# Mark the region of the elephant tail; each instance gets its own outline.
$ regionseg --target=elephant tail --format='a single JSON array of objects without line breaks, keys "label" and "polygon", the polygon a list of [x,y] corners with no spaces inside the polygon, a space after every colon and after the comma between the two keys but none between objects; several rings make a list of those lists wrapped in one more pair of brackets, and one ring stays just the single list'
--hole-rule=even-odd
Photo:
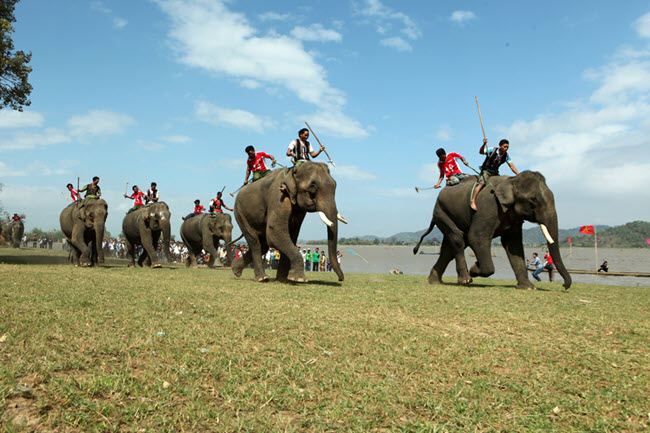
[{"label": "elephant tail", "polygon": [[238,238],[233,240],[225,245],[225,247],[228,247],[232,245],[244,237],[244,235],[243,234],[238,237]]},{"label": "elephant tail", "polygon": [[413,254],[416,255],[422,242],[427,235],[434,229],[435,225],[435,218],[432,218],[430,225],[423,235],[421,237],[419,241],[413,249]]}]

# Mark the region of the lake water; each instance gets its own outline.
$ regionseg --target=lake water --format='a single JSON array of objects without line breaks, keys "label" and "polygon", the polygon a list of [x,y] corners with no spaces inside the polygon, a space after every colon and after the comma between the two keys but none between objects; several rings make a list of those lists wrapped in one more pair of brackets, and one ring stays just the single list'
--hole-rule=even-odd
[{"label": "lake water", "polygon": [[[431,268],[438,259],[438,255],[421,254],[413,255],[411,246],[339,246],[342,254],[341,266],[344,273],[387,273],[392,269],[397,268],[405,274],[428,276]],[[650,272],[650,249],[628,249],[598,248],[598,267],[605,260],[609,261],[609,271],[642,272]],[[565,266],[569,269],[584,270],[597,270],[594,248],[562,248],[561,252]],[[630,286],[650,287],[650,278],[634,277],[619,277],[595,275],[572,274],[573,282],[577,283]],[[492,251],[496,272],[491,278],[513,280],[515,277],[504,250],[501,246],[493,246]],[[537,251],[542,259],[544,248],[525,248],[525,252],[528,259],[532,259],[532,253]],[[456,278],[455,263],[451,262],[443,276]],[[423,246],[419,250],[426,253],[439,253],[439,247]],[[469,256],[472,251],[468,248],[465,252],[468,267],[474,263],[475,258]],[[367,264],[357,256],[350,254],[350,249],[370,262]],[[555,282],[563,282],[561,276],[555,272]],[[548,281],[548,274],[544,272],[541,276],[543,281]],[[312,250],[316,245],[309,245]],[[529,273],[529,279],[533,280]]]}]

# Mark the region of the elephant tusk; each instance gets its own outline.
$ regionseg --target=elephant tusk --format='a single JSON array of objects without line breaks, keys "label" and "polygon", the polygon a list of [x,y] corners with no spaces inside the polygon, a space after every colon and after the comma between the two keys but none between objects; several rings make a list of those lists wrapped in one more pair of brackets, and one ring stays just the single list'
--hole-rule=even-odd
[{"label": "elephant tusk", "polygon": [[321,220],[329,227],[331,227],[333,224],[326,216],[323,211],[319,211],[318,213]]},{"label": "elephant tusk", "polygon": [[338,212],[337,214],[337,219],[345,224],[349,224],[348,223]]},{"label": "elephant tusk", "polygon": [[553,244],[554,242],[553,238],[551,236],[547,228],[544,224],[540,224],[540,226],[541,230],[549,244]]}]

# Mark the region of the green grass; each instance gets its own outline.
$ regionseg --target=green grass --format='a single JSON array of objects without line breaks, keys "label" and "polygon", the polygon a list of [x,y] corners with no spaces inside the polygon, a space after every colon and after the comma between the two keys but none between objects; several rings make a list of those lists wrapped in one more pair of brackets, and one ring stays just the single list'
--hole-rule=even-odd
[{"label": "green grass", "polygon": [[[549,291],[518,291],[513,282],[484,279],[469,287],[428,285],[424,276],[346,274],[346,281],[339,285],[333,273],[307,274],[313,282],[303,285],[263,284],[254,282],[250,269],[238,280],[229,269],[127,269],[121,260],[99,268],[76,268],[62,264],[0,264],[0,340],[0,405],[0,424],[5,431],[110,432],[216,431],[501,432],[543,431],[574,432],[645,431],[649,428],[650,304],[647,289],[576,284],[566,293],[559,283],[541,283]],[[60,252],[1,249],[1,263],[62,263]]]}]

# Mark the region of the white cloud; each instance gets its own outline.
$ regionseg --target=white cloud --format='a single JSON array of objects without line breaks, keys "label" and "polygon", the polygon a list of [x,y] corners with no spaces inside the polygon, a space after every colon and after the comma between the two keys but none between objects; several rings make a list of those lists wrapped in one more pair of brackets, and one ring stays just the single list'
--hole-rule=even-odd
[{"label": "white cloud", "polygon": [[356,166],[352,165],[341,165],[337,164],[336,167],[330,166],[330,170],[333,176],[338,179],[345,179],[349,180],[362,182],[375,181],[380,178],[376,174],[369,172],[363,170]]},{"label": "white cloud", "polygon": [[288,13],[282,14],[270,11],[262,14],[258,15],[258,18],[262,21],[286,21],[290,19],[292,15]]},{"label": "white cloud", "polygon": [[449,125],[445,125],[441,127],[440,127],[436,133],[436,138],[441,141],[445,141],[446,142],[451,140],[452,134],[451,128]]},{"label": "white cloud", "polygon": [[592,101],[605,104],[625,101],[641,92],[647,92],[650,88],[650,60],[643,61],[636,59],[625,64],[616,63],[607,65],[601,68],[587,71],[585,77],[592,80],[601,82],[600,88],[595,91],[591,97]]},{"label": "white cloud", "polygon": [[645,38],[650,38],[650,12],[645,14],[639,18],[633,23],[633,27],[637,32],[640,37]]},{"label": "white cloud", "polygon": [[29,171],[25,170],[15,169],[8,166],[4,163],[5,162],[0,161],[0,177],[4,178],[8,177],[27,176]]},{"label": "white cloud", "polygon": [[226,125],[245,130],[251,130],[255,132],[262,133],[267,129],[274,127],[272,122],[264,117],[239,109],[232,109],[219,107],[213,104],[205,102],[198,102],[195,107],[195,114],[199,120],[216,125]]},{"label": "white cloud", "polygon": [[145,140],[136,140],[135,145],[135,147],[146,151],[159,151],[167,148],[167,146],[163,144],[151,141]]},{"label": "white cloud", "polygon": [[[422,33],[417,24],[407,15],[401,12],[396,11],[382,4],[380,0],[365,0],[358,11],[360,15],[365,17],[370,20],[375,27],[377,32],[382,35],[387,35],[394,31],[393,28],[396,25],[400,27],[399,32],[408,39],[415,40],[421,37]],[[410,44],[400,37],[396,36],[381,39],[380,43],[385,46],[397,49],[401,51],[411,51]]]},{"label": "white cloud", "polygon": [[242,79],[240,83],[242,87],[250,89],[256,89],[262,87],[262,83],[256,80],[248,79]]},{"label": "white cloud", "polygon": [[78,164],[73,161],[65,161],[57,163],[37,161],[31,162],[28,167],[28,170],[31,176],[37,175],[40,176],[61,175],[70,173],[70,167]]},{"label": "white cloud", "polygon": [[117,17],[113,18],[113,23],[114,27],[120,29],[124,27],[128,24],[128,21],[125,19]]},{"label": "white cloud", "polygon": [[221,158],[217,161],[217,165],[222,168],[226,169],[230,171],[237,171],[245,169],[245,161],[246,157],[242,152],[243,157],[241,159],[227,158]]},{"label": "white cloud", "polygon": [[180,144],[186,144],[192,141],[193,140],[189,137],[180,135],[173,135],[169,136],[161,137],[161,140],[171,143]]},{"label": "white cloud", "polygon": [[456,10],[451,15],[449,19],[452,22],[456,24],[464,24],[467,22],[477,19],[477,16],[472,11]]},{"label": "white cloud", "polygon": [[381,45],[388,47],[393,48],[401,52],[412,51],[412,47],[410,44],[400,37],[392,37],[390,38],[382,39],[380,42]]},{"label": "white cloud", "polygon": [[101,0],[95,0],[90,3],[91,9],[101,13],[111,18],[113,23],[114,28],[120,29],[124,27],[128,24],[128,21],[120,17],[114,16],[112,10],[105,6]]},{"label": "white cloud", "polygon": [[70,142],[70,137],[62,130],[54,128],[48,128],[40,133],[27,133],[22,131],[15,134],[12,139],[0,141],[0,151],[17,150],[24,150],[36,148],[38,146],[45,146],[63,143]]},{"label": "white cloud", "polygon": [[364,138],[368,136],[368,133],[358,121],[350,118],[338,110],[333,109],[327,111],[323,110],[305,118],[314,119],[308,123],[316,130],[335,137],[348,138]]},{"label": "white cloud", "polygon": [[116,135],[124,133],[127,127],[137,123],[129,116],[124,114],[103,110],[91,110],[88,114],[80,116],[74,116],[68,120],[67,124],[71,135],[81,141],[85,141],[92,137],[99,137],[111,135]]},{"label": "white cloud", "polygon": [[0,128],[20,128],[41,126],[44,122],[44,118],[40,113],[31,111],[25,111],[21,112],[7,109],[2,109],[0,112]]},{"label": "white cloud", "polygon": [[308,27],[297,26],[291,31],[291,35],[297,39],[307,41],[330,42],[339,42],[342,40],[342,36],[339,32],[330,29],[326,29],[320,24],[313,24]]}]

